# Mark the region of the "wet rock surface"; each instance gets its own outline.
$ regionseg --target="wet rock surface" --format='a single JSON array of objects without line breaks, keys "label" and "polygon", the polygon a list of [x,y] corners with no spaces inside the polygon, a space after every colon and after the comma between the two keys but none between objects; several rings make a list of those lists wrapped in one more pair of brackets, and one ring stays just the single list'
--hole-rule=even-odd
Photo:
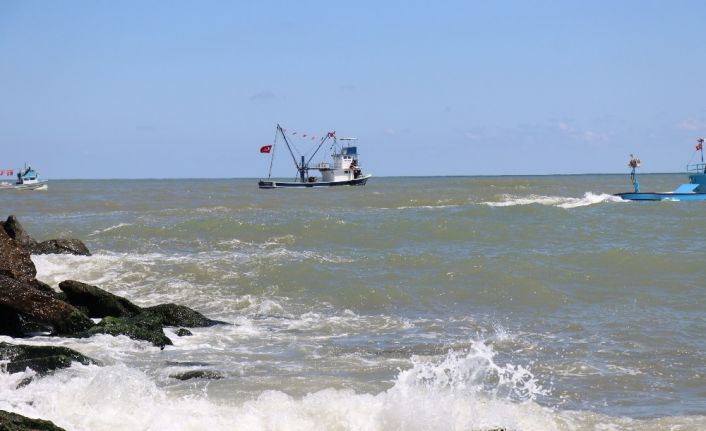
[{"label": "wet rock surface", "polygon": [[83,242],[77,239],[52,239],[41,242],[37,241],[30,236],[14,215],[10,215],[5,222],[0,222],[2,229],[9,237],[15,241],[17,245],[32,254],[71,254],[89,256],[90,252]]},{"label": "wet rock surface", "polygon": [[106,291],[98,287],[77,281],[70,280],[59,283],[59,287],[66,297],[65,301],[76,307],[82,309],[90,318],[101,318],[109,316],[118,317],[128,317],[136,315],[142,312],[141,308],[126,299]]},{"label": "wet rock surface", "polygon": [[[15,315],[17,320],[21,319],[28,323],[51,329],[52,333],[56,335],[69,335],[84,331],[93,326],[93,322],[79,310],[67,303],[57,299],[51,294],[38,290],[30,285],[4,275],[0,275],[0,307],[9,323]],[[0,334],[16,333],[19,327],[15,326],[11,328],[4,328],[0,326]]]},{"label": "wet rock surface", "polygon": [[0,410],[0,431],[65,431],[64,429],[56,426],[51,421],[29,418],[18,414]]},{"label": "wet rock surface", "polygon": [[169,303],[171,304],[163,304],[151,307],[143,308],[144,312],[159,316],[163,325],[168,326],[178,326],[190,328],[201,327],[208,327],[220,324],[227,324],[225,322],[209,319],[202,314],[185,306]]},{"label": "wet rock surface", "polygon": [[85,365],[94,364],[98,362],[69,348],[57,346],[33,346],[0,342],[0,360],[5,361],[10,361],[5,364],[6,370],[10,373],[23,372],[26,368],[30,368],[40,375],[44,375],[57,369],[69,367],[72,362],[77,362]]},{"label": "wet rock surface", "polygon": [[89,336],[97,334],[121,335],[125,335],[133,339],[148,341],[154,345],[163,349],[167,345],[173,345],[172,341],[164,334],[163,327],[158,317],[144,313],[131,317],[107,317],[86,331],[80,336]]},{"label": "wet rock surface", "polygon": [[0,229],[0,273],[17,280],[26,283],[32,283],[36,275],[36,269],[31,259],[30,252],[9,236],[5,230]]},{"label": "wet rock surface", "polygon": [[83,242],[77,239],[52,239],[39,243],[30,249],[33,254],[69,254],[87,256],[91,256],[90,252]]},{"label": "wet rock surface", "polygon": [[[50,286],[36,279],[36,269],[31,259],[31,253],[68,253],[82,255],[90,255],[89,249],[79,240],[67,239],[50,240],[39,243],[30,236],[14,215],[10,215],[5,222],[0,222],[0,334],[15,337],[23,337],[49,332],[53,335],[84,337],[96,334],[124,335],[136,339],[148,341],[161,348],[172,343],[162,330],[164,326],[181,326],[178,336],[187,335],[185,327],[205,327],[226,323],[206,318],[200,313],[187,307],[175,304],[165,304],[143,308],[136,305],[127,299],[113,294],[98,287],[73,280],[62,281],[59,285],[61,292],[57,292]],[[104,318],[97,325],[89,318]]]},{"label": "wet rock surface", "polygon": [[220,372],[212,370],[193,370],[185,372],[171,375],[169,377],[180,380],[203,379],[215,380],[219,380],[225,378]]}]

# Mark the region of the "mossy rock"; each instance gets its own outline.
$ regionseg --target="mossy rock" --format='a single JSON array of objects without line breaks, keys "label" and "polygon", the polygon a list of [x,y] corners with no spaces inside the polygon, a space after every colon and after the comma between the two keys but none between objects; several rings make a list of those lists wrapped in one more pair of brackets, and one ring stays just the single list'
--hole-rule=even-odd
[{"label": "mossy rock", "polygon": [[32,369],[40,375],[46,374],[57,369],[66,368],[70,366],[72,362],[78,362],[85,365],[98,363],[96,361],[73,350],[65,347],[55,346],[39,346],[19,345],[2,342],[0,344],[0,360],[9,361],[5,366],[9,373],[21,372],[28,368]]},{"label": "mossy rock", "polygon": [[0,410],[0,431],[65,431],[64,429],[56,426],[51,421],[29,418],[18,414]]},{"label": "mossy rock", "polygon": [[163,304],[151,307],[143,308],[144,312],[158,316],[164,326],[177,326],[190,328],[199,327],[208,327],[219,324],[225,324],[225,322],[209,319],[202,314],[185,306],[169,303],[171,304]]},{"label": "mossy rock", "polygon": [[120,335],[125,335],[133,339],[148,341],[158,347],[163,348],[167,345],[172,345],[171,340],[164,334],[161,321],[158,317],[147,313],[143,313],[136,316],[119,318],[117,317],[107,317],[83,334],[89,336],[97,334],[107,334],[115,336]]}]

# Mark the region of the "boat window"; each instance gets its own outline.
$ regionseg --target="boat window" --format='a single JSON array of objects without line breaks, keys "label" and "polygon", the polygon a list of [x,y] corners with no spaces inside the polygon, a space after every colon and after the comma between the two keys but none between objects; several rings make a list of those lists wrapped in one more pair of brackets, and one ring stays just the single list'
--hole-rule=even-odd
[{"label": "boat window", "polygon": [[349,171],[347,170],[344,171],[345,174],[349,174]]}]

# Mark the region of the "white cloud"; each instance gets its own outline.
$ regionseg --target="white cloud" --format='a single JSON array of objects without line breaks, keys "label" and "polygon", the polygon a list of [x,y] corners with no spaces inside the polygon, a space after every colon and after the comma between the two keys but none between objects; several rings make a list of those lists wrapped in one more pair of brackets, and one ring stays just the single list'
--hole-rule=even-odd
[{"label": "white cloud", "polygon": [[276,94],[270,91],[261,91],[250,96],[250,101],[263,101],[274,100],[278,98]]},{"label": "white cloud", "polygon": [[683,120],[676,125],[678,129],[691,131],[702,130],[706,130],[706,120],[690,117]]}]

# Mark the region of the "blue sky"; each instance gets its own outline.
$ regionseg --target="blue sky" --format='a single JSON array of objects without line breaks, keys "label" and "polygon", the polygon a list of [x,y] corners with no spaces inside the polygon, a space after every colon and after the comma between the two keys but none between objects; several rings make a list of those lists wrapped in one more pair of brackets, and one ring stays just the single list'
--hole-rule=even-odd
[{"label": "blue sky", "polygon": [[[0,11],[0,170],[31,162],[47,178],[242,177],[266,176],[269,160],[257,150],[272,141],[277,122],[289,129],[319,135],[331,130],[358,138],[363,169],[376,175],[452,175],[626,172],[630,152],[642,158],[644,172],[680,172],[693,155],[696,137],[706,135],[706,2],[700,1],[445,1],[334,2],[314,1],[201,2],[195,1],[75,1],[59,2],[3,0]],[[281,164],[274,171],[289,176],[293,168]],[[297,142],[303,150],[309,142]]]}]

